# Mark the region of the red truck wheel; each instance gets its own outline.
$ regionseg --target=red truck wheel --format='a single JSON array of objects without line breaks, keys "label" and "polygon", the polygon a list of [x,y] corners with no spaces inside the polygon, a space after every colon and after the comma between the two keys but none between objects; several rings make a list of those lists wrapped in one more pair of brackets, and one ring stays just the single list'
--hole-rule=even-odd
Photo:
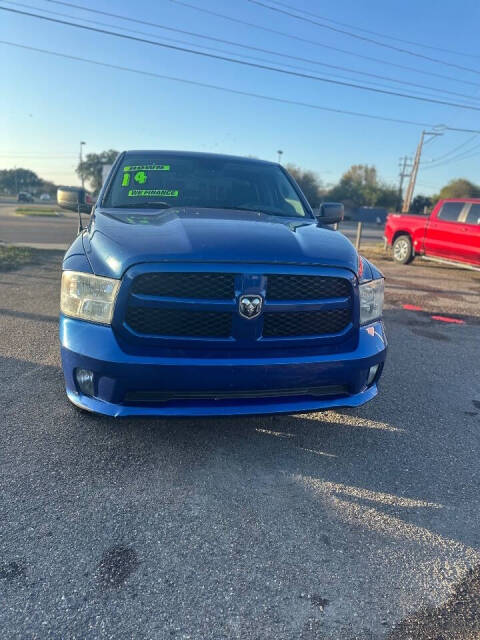
[{"label": "red truck wheel", "polygon": [[402,264],[408,264],[414,259],[412,244],[410,236],[406,235],[399,235],[395,240],[393,244],[393,257],[395,262]]}]

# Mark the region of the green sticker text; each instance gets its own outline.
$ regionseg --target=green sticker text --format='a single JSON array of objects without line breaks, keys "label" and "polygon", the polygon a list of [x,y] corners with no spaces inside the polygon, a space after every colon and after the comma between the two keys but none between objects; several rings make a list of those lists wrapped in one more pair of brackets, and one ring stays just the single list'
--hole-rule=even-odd
[{"label": "green sticker text", "polygon": [[137,171],[134,176],[134,179],[136,183],[143,184],[147,181],[147,174],[143,171]]},{"label": "green sticker text", "polygon": [[129,197],[165,197],[178,197],[179,192],[178,190],[156,189],[130,189],[128,193]]},{"label": "green sticker text", "polygon": [[170,165],[160,165],[152,164],[150,165],[137,165],[125,166],[123,169],[124,172],[145,171],[170,171]]}]

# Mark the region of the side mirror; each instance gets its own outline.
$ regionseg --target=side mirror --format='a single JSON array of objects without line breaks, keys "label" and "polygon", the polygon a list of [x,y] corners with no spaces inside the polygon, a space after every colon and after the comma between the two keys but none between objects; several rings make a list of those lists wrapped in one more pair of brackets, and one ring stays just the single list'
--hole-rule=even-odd
[{"label": "side mirror", "polygon": [[57,202],[60,207],[67,210],[73,211],[78,213],[78,229],[77,233],[79,234],[84,230],[81,214],[84,213],[90,213],[94,202],[91,196],[87,193],[85,189],[76,187],[59,187],[57,190]]},{"label": "side mirror", "polygon": [[322,225],[326,225],[335,224],[341,222],[344,218],[344,205],[341,203],[326,203],[321,203],[320,209],[314,212],[316,216],[318,223]]},{"label": "side mirror", "polygon": [[90,213],[92,207],[94,203],[94,201],[85,189],[76,187],[59,187],[57,190],[57,204],[63,209],[81,213]]}]

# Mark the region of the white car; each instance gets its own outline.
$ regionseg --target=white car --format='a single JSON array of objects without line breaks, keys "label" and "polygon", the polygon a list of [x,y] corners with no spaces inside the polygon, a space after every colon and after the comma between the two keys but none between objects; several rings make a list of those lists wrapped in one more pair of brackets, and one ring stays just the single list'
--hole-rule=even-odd
[{"label": "white car", "polygon": [[47,193],[42,193],[44,194],[41,194],[39,199],[42,201],[47,201],[51,200],[51,196]]}]

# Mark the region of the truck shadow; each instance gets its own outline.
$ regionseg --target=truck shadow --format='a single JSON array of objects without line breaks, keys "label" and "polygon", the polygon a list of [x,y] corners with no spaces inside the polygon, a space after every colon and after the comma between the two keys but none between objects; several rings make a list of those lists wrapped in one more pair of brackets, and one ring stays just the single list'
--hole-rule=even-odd
[{"label": "truck shadow", "polygon": [[388,635],[387,640],[404,640],[411,638],[417,640],[473,640],[480,637],[480,563],[466,573],[466,577],[457,584],[452,596],[441,605],[436,607],[426,607],[411,615],[395,626],[394,630]]},{"label": "truck shadow", "polygon": [[[6,426],[13,418],[17,434],[28,433],[41,452],[53,440],[55,455],[65,474],[101,477],[103,473],[115,476],[120,484],[131,475],[136,486],[162,477],[162,472],[168,469],[179,478],[179,482],[197,492],[195,486],[200,479],[206,497],[245,490],[245,485],[264,480],[269,485],[273,477],[278,485],[285,484],[296,493],[301,491],[304,500],[335,504],[338,512],[350,504],[348,519],[360,526],[370,526],[357,507],[374,508],[386,516],[382,526],[394,536],[401,536],[401,521],[422,528],[428,519],[437,523],[439,535],[449,535],[447,520],[441,520],[449,511],[457,484],[455,477],[445,480],[458,464],[468,468],[477,463],[478,451],[451,446],[449,468],[435,464],[426,465],[422,453],[434,460],[430,442],[424,452],[415,431],[405,422],[403,412],[384,408],[382,396],[368,406],[357,410],[328,411],[314,414],[190,419],[115,419],[79,412],[65,398],[61,369],[50,365],[40,365],[12,358],[0,358],[1,399]],[[461,543],[480,546],[480,531],[465,527]],[[458,490],[462,488],[463,478],[458,478]]]},{"label": "truck shadow", "polygon": [[[21,428],[38,437],[40,447],[45,446],[42,436],[44,427],[57,438],[58,454],[72,465],[65,467],[67,473],[100,470],[107,464],[110,471],[133,472],[137,477],[154,472],[152,467],[145,468],[145,462],[153,464],[168,453],[169,465],[179,465],[179,472],[193,481],[195,474],[204,474],[210,484],[224,483],[224,475],[235,475],[235,482],[241,485],[243,474],[278,474],[279,478],[303,477],[327,483],[324,494],[340,493],[343,499],[368,504],[375,502],[374,494],[378,492],[378,507],[387,511],[392,507],[402,507],[401,513],[407,514],[411,506],[412,521],[426,509],[448,506],[456,483],[455,477],[444,481],[450,470],[443,465],[427,464],[420,454],[432,456],[431,441],[424,451],[412,423],[405,422],[405,415],[401,407],[396,411],[383,405],[389,391],[366,407],[356,410],[327,411],[313,414],[191,419],[115,419],[79,412],[65,399],[62,371],[56,366],[37,364],[17,359],[0,357],[0,392],[7,420],[13,416]],[[469,468],[478,459],[478,451],[451,443],[452,471],[457,463]],[[480,542],[480,536],[470,532],[467,543]],[[20,415],[17,406],[21,403],[26,408]],[[426,409],[436,416],[436,407]],[[418,496],[420,487],[429,491]],[[359,491],[352,491],[347,487],[358,487]],[[418,449],[412,451],[412,440]],[[477,414],[470,411],[472,421]]]},{"label": "truck shadow", "polygon": [[58,325],[58,315],[47,315],[36,313],[0,308],[0,315],[2,315],[20,319],[32,320],[34,321],[54,323],[54,324]]}]

